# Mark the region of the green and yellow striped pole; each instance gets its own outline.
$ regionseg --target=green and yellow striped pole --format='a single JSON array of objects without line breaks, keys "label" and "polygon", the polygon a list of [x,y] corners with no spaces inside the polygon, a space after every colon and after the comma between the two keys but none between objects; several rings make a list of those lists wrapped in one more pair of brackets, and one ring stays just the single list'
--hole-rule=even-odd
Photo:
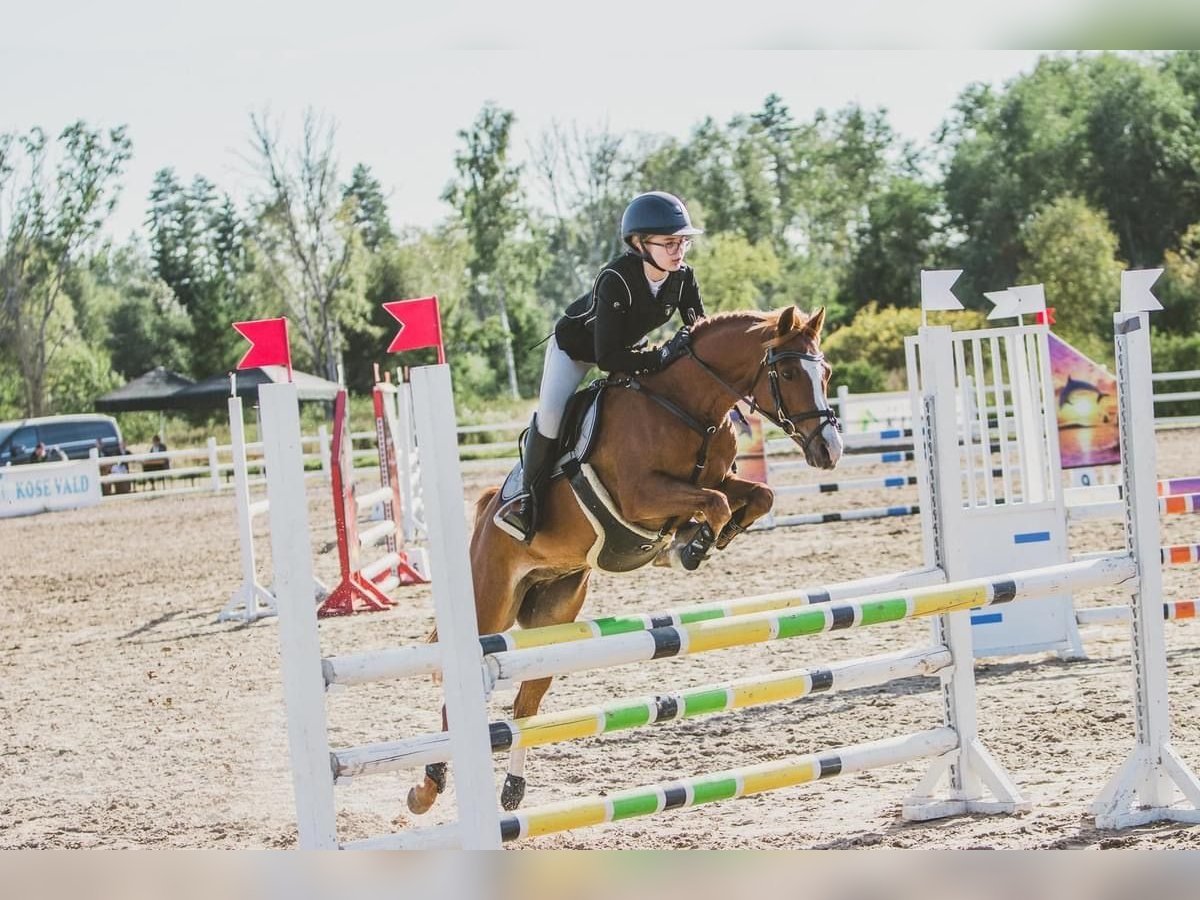
[{"label": "green and yellow striped pole", "polygon": [[1000,577],[981,578],[891,595],[829,603],[792,611],[756,613],[726,619],[655,628],[642,632],[493,654],[483,659],[492,685],[502,681],[517,682],[587,670],[691,654],[832,631],[936,615],[1055,594],[1123,583],[1136,577],[1135,561],[1125,553],[1104,558],[1056,565]]},{"label": "green and yellow striped pole", "polygon": [[957,748],[958,740],[953,729],[943,727],[909,735],[684,779],[617,792],[608,796],[576,799],[501,815],[501,839],[505,842],[646,816],[800,785],[841,774],[847,774],[945,754]]},{"label": "green and yellow striped pole", "polygon": [[[943,647],[936,646],[874,656],[820,667],[801,668],[683,690],[492,723],[489,727],[492,751],[499,752],[538,746],[749,707],[796,700],[812,694],[851,689],[919,675],[933,675],[952,663],[951,654]],[[444,732],[340,750],[332,753],[334,774],[340,784],[354,777],[422,766],[449,760],[449,735]]]}]

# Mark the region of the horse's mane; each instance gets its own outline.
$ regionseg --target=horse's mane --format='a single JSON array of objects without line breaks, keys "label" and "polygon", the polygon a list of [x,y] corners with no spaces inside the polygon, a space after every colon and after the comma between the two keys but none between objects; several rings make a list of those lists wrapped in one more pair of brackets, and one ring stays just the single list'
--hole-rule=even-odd
[{"label": "horse's mane", "polygon": [[745,322],[744,333],[758,333],[760,342],[765,347],[777,346],[786,342],[810,320],[811,316],[798,310],[791,331],[783,335],[776,334],[780,319],[788,308],[783,308],[769,311],[747,310],[718,312],[698,322],[693,330],[694,336],[699,336],[709,328],[722,326],[726,323],[737,324]]}]

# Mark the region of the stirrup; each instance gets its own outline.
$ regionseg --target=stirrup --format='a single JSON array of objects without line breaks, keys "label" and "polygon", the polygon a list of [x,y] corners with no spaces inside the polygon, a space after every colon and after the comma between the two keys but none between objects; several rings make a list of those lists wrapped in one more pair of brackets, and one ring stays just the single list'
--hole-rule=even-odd
[{"label": "stirrup", "polygon": [[493,522],[496,527],[515,539],[524,543],[528,543],[532,540],[533,532],[529,520],[530,516],[525,517],[524,528],[519,524],[515,524],[505,517],[506,513],[515,513],[515,507],[521,504],[528,506],[532,501],[532,496],[527,492],[521,492],[511,498],[497,510],[493,517]]}]

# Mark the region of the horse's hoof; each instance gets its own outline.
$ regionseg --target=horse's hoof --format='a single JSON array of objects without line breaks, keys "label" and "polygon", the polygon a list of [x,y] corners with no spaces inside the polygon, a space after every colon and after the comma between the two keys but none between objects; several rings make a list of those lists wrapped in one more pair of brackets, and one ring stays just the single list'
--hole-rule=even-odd
[{"label": "horse's hoof", "polygon": [[524,798],[526,781],[524,777],[507,774],[501,793],[501,806],[506,811],[513,811],[517,809]]},{"label": "horse's hoof", "polygon": [[695,571],[707,557],[707,550],[696,552],[690,544],[685,546],[679,556],[681,566],[687,571]]},{"label": "horse's hoof", "polygon": [[419,787],[412,787],[408,793],[407,798],[407,804],[408,808],[413,814],[420,815],[426,813],[431,807],[436,796],[436,791],[423,792]]}]

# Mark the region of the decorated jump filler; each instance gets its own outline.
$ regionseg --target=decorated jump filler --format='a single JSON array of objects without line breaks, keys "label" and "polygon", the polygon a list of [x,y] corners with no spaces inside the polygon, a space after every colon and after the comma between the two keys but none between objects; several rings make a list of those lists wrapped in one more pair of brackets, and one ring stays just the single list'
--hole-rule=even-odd
[{"label": "decorated jump filler", "polygon": [[[1097,476],[1094,467],[1119,463],[1120,457],[1116,402],[1116,378],[1102,365],[1092,359],[1051,331],[1047,336],[1049,360],[1056,396],[1056,416],[1062,470],[1073,470],[1072,483],[1088,484]],[[1023,316],[1033,314],[1038,325],[1057,325],[1056,308],[1046,306],[1044,285],[1028,284],[984,294],[995,305],[987,319],[1017,318],[1023,325]],[[1162,273],[1161,269],[1126,270],[1122,275],[1121,310],[1127,312],[1159,310],[1161,306],[1149,289]]]},{"label": "decorated jump filler", "polygon": [[446,364],[438,301],[436,296],[415,299],[384,302],[383,307],[399,324],[399,330],[387,348],[388,353],[419,349],[432,346],[437,348],[438,364]]}]

